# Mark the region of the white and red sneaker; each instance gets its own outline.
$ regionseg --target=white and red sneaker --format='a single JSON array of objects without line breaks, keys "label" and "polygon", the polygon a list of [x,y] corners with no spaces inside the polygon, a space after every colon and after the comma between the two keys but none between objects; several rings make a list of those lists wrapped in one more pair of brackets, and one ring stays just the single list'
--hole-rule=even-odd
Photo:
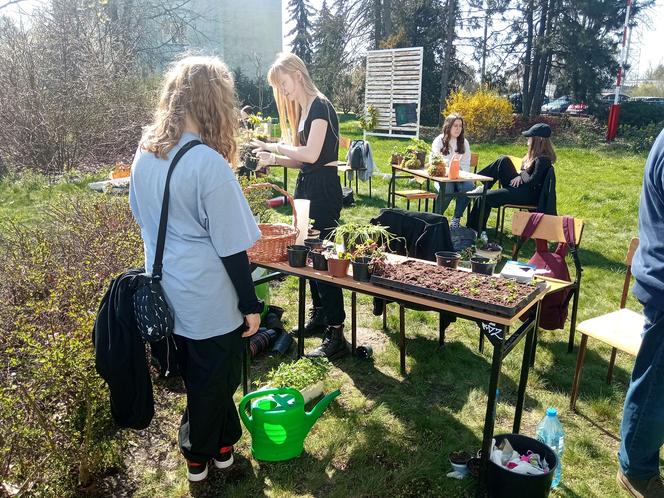
[{"label": "white and red sneaker", "polygon": [[215,467],[219,469],[224,469],[229,467],[234,463],[233,452],[234,450],[233,446],[220,447],[219,455],[213,459]]}]

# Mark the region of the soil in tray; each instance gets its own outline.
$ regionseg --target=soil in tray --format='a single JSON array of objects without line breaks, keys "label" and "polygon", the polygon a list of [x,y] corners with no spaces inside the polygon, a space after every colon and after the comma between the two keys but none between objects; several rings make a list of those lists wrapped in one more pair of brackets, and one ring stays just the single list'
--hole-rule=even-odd
[{"label": "soil in tray", "polygon": [[446,293],[452,294],[477,301],[508,307],[514,307],[535,290],[533,283],[520,283],[514,280],[451,269],[411,260],[396,264],[388,263],[376,265],[374,269],[374,275],[404,283]]}]

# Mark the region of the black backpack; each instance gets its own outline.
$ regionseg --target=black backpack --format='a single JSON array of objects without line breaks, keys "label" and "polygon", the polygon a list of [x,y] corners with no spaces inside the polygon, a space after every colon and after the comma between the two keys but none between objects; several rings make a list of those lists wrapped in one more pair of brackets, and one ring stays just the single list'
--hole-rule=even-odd
[{"label": "black backpack", "polygon": [[364,140],[353,140],[351,143],[348,155],[349,159],[349,164],[352,170],[357,171],[362,171],[367,169],[364,153],[365,144]]}]

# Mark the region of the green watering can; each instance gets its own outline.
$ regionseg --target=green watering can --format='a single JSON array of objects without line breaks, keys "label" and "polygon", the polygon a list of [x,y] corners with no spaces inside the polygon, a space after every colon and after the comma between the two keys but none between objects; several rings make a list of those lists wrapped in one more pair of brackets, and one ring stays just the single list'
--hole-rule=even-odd
[{"label": "green watering can", "polygon": [[[325,396],[309,413],[305,411],[305,405],[303,396],[298,390],[291,388],[273,388],[250,393],[243,397],[239,406],[239,412],[244,424],[252,436],[252,454],[257,460],[268,461],[282,461],[297,457],[302,453],[304,440],[313,425],[334,398],[341,394],[339,389]],[[250,416],[246,412],[246,404],[253,399]]]}]

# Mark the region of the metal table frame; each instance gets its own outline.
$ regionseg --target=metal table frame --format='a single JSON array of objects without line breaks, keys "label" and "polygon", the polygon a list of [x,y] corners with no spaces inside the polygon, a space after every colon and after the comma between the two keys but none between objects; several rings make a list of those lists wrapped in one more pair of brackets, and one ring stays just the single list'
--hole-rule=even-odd
[{"label": "metal table frame", "polygon": [[[356,281],[349,277],[339,278],[331,277],[328,273],[314,270],[310,267],[294,268],[283,262],[275,263],[254,263],[273,272],[257,281],[257,284],[287,275],[297,277],[299,281],[298,292],[298,330],[297,347],[298,359],[304,355],[304,333],[307,279],[311,279],[352,291],[351,300],[351,329],[353,353],[355,353],[356,337],[356,292],[398,302],[400,306],[400,365],[402,374],[405,374],[405,335],[404,304],[424,305],[433,311],[444,311],[476,322],[480,328],[482,336],[487,338],[493,347],[492,359],[482,443],[482,452],[478,493],[482,494],[486,488],[490,447],[494,432],[496,409],[496,394],[503,360],[525,336],[526,341],[522,360],[513,425],[513,432],[518,433],[520,429],[527,382],[534,340],[538,328],[541,300],[547,291],[538,295],[525,307],[513,317],[509,318],[473,310],[377,286],[369,283]],[[248,365],[246,360],[243,367],[244,379],[243,388],[248,389]],[[520,317],[526,317],[525,321],[519,325]],[[510,334],[512,328],[516,329]]]}]

